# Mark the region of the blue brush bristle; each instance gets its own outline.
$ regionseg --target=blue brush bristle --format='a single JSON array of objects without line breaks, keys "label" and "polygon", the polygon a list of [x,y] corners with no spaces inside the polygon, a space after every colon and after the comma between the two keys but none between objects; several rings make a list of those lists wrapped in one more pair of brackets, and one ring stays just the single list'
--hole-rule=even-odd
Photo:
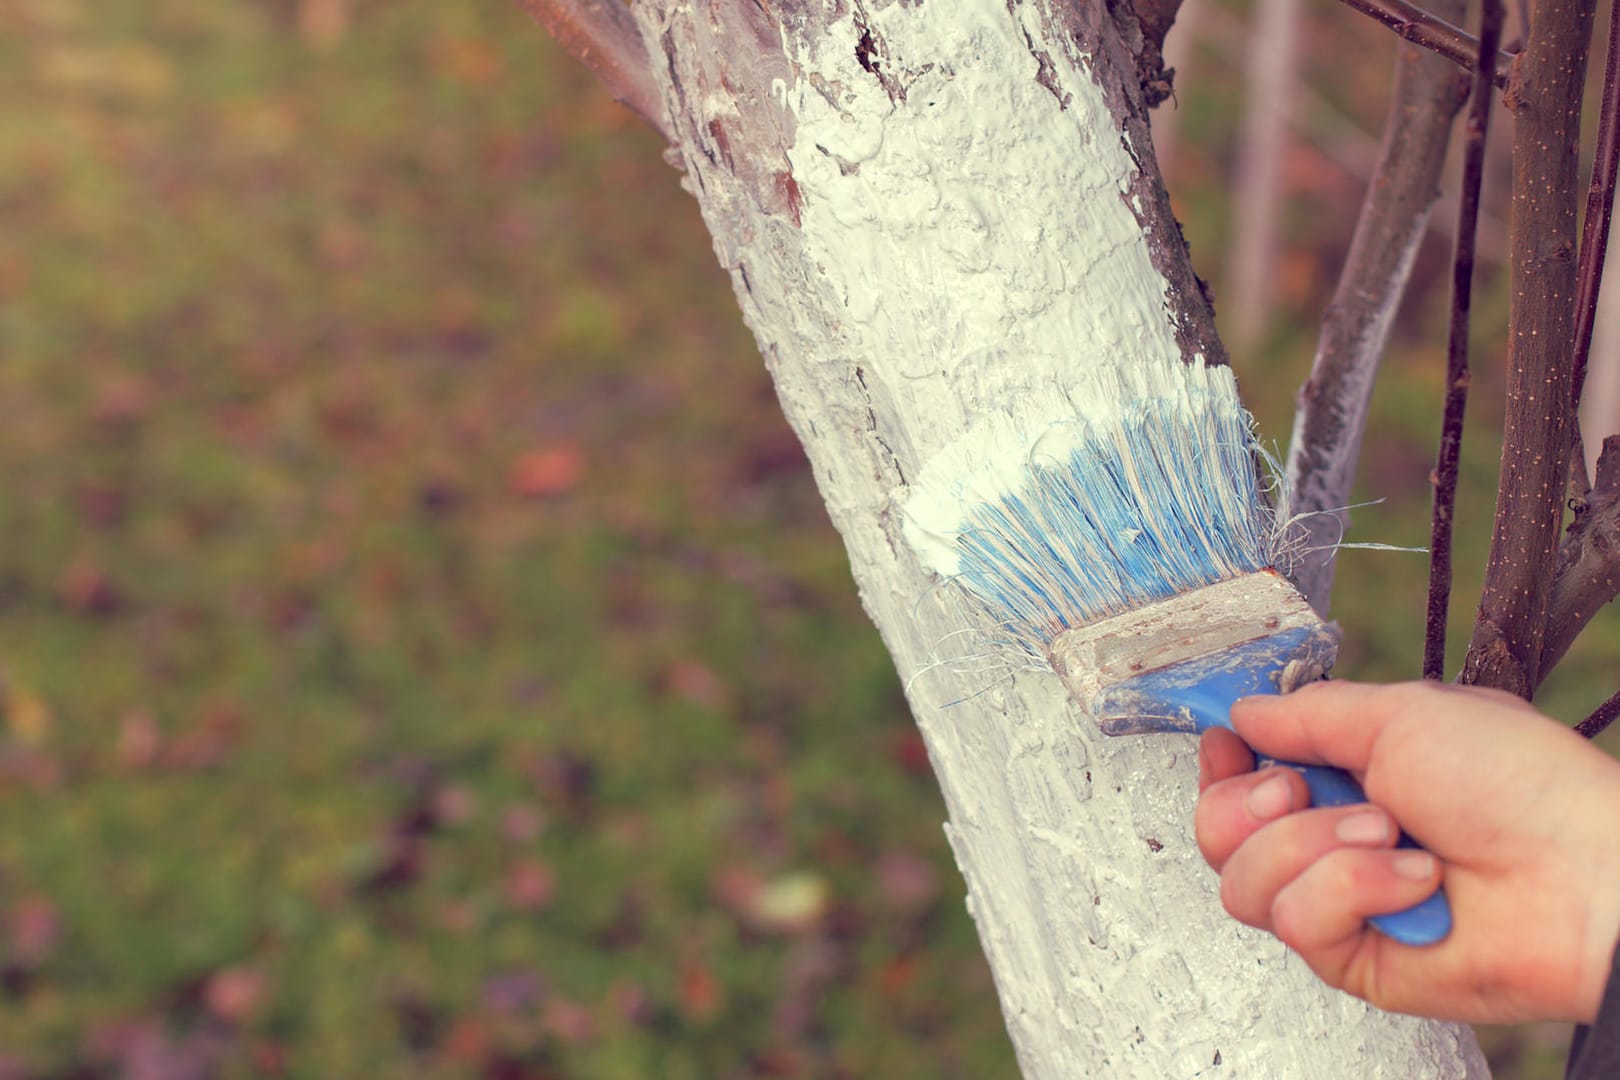
[{"label": "blue brush bristle", "polygon": [[996,501],[966,508],[956,533],[958,581],[987,608],[989,616],[1015,644],[1037,655],[1061,632],[1274,564],[1274,515],[1263,499],[1255,470],[1254,439],[1246,414],[1225,402],[1194,394],[1192,400],[1146,400],[1105,429],[1071,430],[1056,453],[1031,452],[1025,484]]}]

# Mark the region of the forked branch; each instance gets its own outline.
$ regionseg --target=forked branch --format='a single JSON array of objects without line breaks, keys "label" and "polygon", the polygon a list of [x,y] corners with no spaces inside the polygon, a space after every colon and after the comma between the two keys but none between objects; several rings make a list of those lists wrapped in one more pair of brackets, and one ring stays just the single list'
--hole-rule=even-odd
[{"label": "forked branch", "polygon": [[1620,595],[1620,434],[1605,440],[1594,479],[1560,547],[1557,575],[1548,612],[1547,627],[1540,667],[1543,675],[1557,663],[1597,611]]},{"label": "forked branch", "polygon": [[1514,179],[1511,222],[1512,270],[1507,409],[1499,491],[1483,594],[1461,679],[1530,697],[1538,684],[1556,564],[1574,414],[1569,346],[1575,335],[1576,205],[1579,123],[1594,9],[1588,0],[1542,0],[1533,8],[1531,33],[1504,101],[1515,112]]}]

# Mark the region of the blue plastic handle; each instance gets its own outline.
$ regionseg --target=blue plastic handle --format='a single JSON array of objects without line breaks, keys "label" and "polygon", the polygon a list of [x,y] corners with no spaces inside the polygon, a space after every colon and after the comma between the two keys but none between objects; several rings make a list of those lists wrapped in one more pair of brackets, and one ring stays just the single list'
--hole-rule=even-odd
[{"label": "blue plastic handle", "polygon": [[[1131,679],[1106,696],[1102,711],[1111,717],[1133,716],[1134,726],[1114,721],[1122,730],[1189,729],[1201,732],[1215,726],[1233,730],[1229,710],[1238,699],[1262,693],[1279,694],[1283,670],[1301,648],[1310,632],[1295,630],[1263,638],[1213,656],[1190,661]],[[1420,903],[1403,911],[1370,917],[1369,924],[1399,943],[1417,946],[1436,944],[1448,936],[1453,922],[1449,905],[1442,888]],[[1258,765],[1281,764],[1303,774],[1315,807],[1352,805],[1369,801],[1360,786],[1347,772],[1333,767],[1279,762],[1261,756]],[[1396,846],[1418,849],[1419,845],[1403,832]]]}]

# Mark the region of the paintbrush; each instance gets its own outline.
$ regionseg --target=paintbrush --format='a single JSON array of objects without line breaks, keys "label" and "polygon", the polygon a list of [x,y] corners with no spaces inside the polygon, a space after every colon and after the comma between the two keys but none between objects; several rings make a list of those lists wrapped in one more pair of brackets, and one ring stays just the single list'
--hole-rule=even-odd
[{"label": "paintbrush", "polygon": [[[1285,554],[1287,526],[1262,493],[1253,428],[1228,369],[1178,363],[1129,371],[1106,370],[1020,399],[1018,417],[999,412],[981,419],[925,465],[906,503],[904,532],[926,566],[958,585],[995,643],[1060,675],[1073,696],[1108,734],[1231,729],[1230,706],[1244,695],[1285,692],[1324,675],[1336,656],[1339,635],[1275,569]],[[1444,939],[1452,922],[1443,891],[1414,907],[1368,920],[1375,928],[1402,944],[1425,945]],[[1304,774],[1315,807],[1366,802],[1353,777],[1336,768],[1285,763]]]}]

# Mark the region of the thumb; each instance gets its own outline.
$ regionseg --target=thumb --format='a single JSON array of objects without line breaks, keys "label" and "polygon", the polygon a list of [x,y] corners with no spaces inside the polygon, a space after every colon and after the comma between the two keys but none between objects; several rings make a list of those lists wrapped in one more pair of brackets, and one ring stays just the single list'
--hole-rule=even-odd
[{"label": "thumb", "polygon": [[1357,773],[1366,769],[1381,733],[1400,714],[1389,699],[1389,686],[1334,680],[1314,683],[1286,695],[1260,695],[1239,700],[1233,705],[1231,716],[1235,730],[1253,749],[1276,758],[1303,764],[1329,764]]}]

